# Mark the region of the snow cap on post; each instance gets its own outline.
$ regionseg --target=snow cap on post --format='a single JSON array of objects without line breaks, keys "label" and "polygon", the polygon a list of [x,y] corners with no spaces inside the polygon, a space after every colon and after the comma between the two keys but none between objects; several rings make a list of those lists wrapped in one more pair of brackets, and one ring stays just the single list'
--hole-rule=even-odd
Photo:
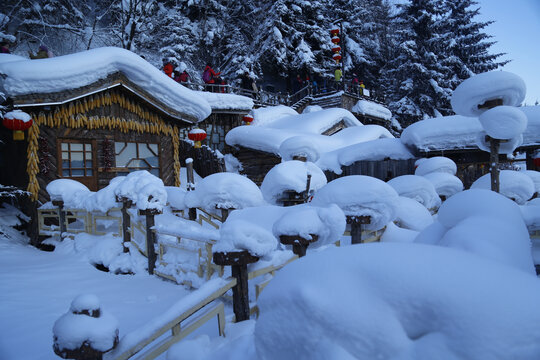
[{"label": "snow cap on post", "polygon": [[527,116],[518,108],[510,106],[497,106],[497,107],[487,110],[479,116],[479,120],[486,133],[492,138],[504,140],[505,139],[512,139],[522,134],[526,129],[528,121]]},{"label": "snow cap on post", "polygon": [[526,86],[522,78],[515,74],[509,72],[499,71],[493,71],[476,75],[462,82],[454,91],[451,100],[452,109],[459,115],[473,117],[477,117],[490,107],[483,107],[484,103],[487,106],[490,101],[498,104],[496,105],[517,106],[524,100],[526,92]]}]

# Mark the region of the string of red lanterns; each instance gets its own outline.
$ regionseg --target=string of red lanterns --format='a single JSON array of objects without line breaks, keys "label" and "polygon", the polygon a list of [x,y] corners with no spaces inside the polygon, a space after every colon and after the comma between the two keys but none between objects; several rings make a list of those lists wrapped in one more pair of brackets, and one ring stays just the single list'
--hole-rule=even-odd
[{"label": "string of red lanterns", "polygon": [[340,32],[340,28],[334,28],[330,30],[331,40],[331,42],[334,44],[332,48],[333,55],[332,57],[336,64],[337,65],[339,64],[342,58],[341,53],[340,55],[341,49],[340,45],[339,47],[338,45],[340,41],[340,39],[338,36]]}]

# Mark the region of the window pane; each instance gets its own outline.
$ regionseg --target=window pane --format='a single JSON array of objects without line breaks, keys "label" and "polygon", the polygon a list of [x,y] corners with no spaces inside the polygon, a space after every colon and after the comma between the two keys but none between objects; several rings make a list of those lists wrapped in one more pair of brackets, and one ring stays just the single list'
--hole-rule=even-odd
[{"label": "window pane", "polygon": [[84,170],[82,169],[72,169],[72,177],[79,177],[84,176]]},{"label": "window pane", "polygon": [[92,162],[91,160],[87,160],[86,162],[85,160],[85,166],[87,169],[92,168]]},{"label": "window pane", "polygon": [[67,143],[62,143],[61,146],[61,150],[63,151],[67,151],[69,150],[68,145]]},{"label": "window pane", "polygon": [[156,144],[148,144],[148,146],[152,152],[156,155],[158,155],[158,145]]},{"label": "window pane", "polygon": [[136,143],[127,143],[125,148],[120,153],[116,155],[116,166],[119,167],[125,167],[131,159],[136,157]]},{"label": "window pane", "polygon": [[91,144],[84,144],[85,150],[86,151],[90,152],[91,150]]},{"label": "window pane", "polygon": [[121,142],[115,142],[115,154],[119,154],[121,152],[125,145],[125,143]]},{"label": "window pane", "polygon": [[83,144],[71,143],[71,151],[83,151]]},{"label": "window pane", "polygon": [[69,171],[70,170],[63,170],[62,172],[62,176],[67,177],[69,177],[70,176]]},{"label": "window pane", "polygon": [[85,155],[85,159],[90,160],[88,159],[92,159],[92,153],[90,152],[86,152]]},{"label": "window pane", "polygon": [[130,168],[141,168],[146,169],[150,167],[144,160],[138,159],[132,159],[128,164],[127,166]]},{"label": "window pane", "polygon": [[62,168],[64,169],[68,169],[70,168],[70,164],[69,161],[63,161],[62,164]]},{"label": "window pane", "polygon": [[67,152],[62,152],[62,160],[69,160],[69,153]]},{"label": "window pane", "polygon": [[87,175],[88,176],[92,176],[92,170],[90,169],[86,171]]}]

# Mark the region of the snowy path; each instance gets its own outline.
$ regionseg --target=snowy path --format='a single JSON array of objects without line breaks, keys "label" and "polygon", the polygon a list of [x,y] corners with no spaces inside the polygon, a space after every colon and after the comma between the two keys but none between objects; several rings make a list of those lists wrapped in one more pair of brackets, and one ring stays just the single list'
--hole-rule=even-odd
[{"label": "snowy path", "polygon": [[182,287],[147,275],[114,275],[97,270],[77,254],[59,250],[53,253],[43,252],[29,246],[18,244],[0,237],[0,325],[0,359],[35,360],[57,358],[52,351],[52,327],[55,321],[68,310],[71,302],[76,295],[83,293],[92,293],[98,296],[104,309],[116,316],[120,325],[120,337],[133,330],[170,308],[173,304],[189,292]]}]

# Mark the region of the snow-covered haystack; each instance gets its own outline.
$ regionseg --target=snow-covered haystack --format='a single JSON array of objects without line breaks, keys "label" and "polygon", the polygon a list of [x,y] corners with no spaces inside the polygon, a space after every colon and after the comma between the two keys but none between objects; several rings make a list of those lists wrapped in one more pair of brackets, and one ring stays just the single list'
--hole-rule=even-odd
[{"label": "snow-covered haystack", "polygon": [[78,296],[72,301],[69,312],[63,315],[53,325],[54,346],[53,346],[55,353],[63,358],[74,359],[72,358],[85,359],[100,358],[103,353],[115,347],[118,343],[118,322],[115,317],[101,309],[99,300],[96,295],[88,294],[84,294]]},{"label": "snow-covered haystack", "polygon": [[337,205],[333,204],[327,207],[318,207],[305,204],[286,208],[288,210],[273,224],[273,233],[278,239],[281,235],[298,236],[311,241],[313,234],[319,238],[314,242],[308,247],[314,248],[333,243],[339,240],[345,231],[346,225],[346,218],[344,213]]},{"label": "snow-covered haystack", "polygon": [[441,204],[441,200],[433,184],[424,177],[415,175],[403,175],[392,179],[387,182],[400,196],[408,197],[417,201],[429,210],[437,210]]},{"label": "snow-covered haystack", "polygon": [[420,231],[433,223],[433,218],[429,211],[421,204],[415,200],[407,197],[399,196],[396,202],[396,215],[394,222],[398,227],[416,231]]},{"label": "snow-covered haystack", "polygon": [[432,183],[438,195],[447,198],[463,190],[464,187],[462,182],[459,178],[454,175],[444,172],[433,172],[422,176]]},{"label": "snow-covered haystack", "polygon": [[[500,194],[501,194],[513,200],[518,204],[522,205],[534,195],[535,191],[535,186],[533,180],[527,175],[524,172],[511,170],[501,170],[499,175],[500,185]],[[471,185],[471,189],[491,189],[491,174],[488,173],[479,178]]]},{"label": "snow-covered haystack", "polygon": [[523,80],[515,74],[503,71],[493,71],[476,75],[462,82],[454,91],[451,100],[451,104],[453,109],[457,114],[465,116],[474,117],[480,116],[486,109],[479,108],[480,105],[492,100],[501,99],[502,105],[511,106],[517,106],[522,102],[525,97],[526,91],[526,86]]},{"label": "snow-covered haystack", "polygon": [[262,359],[474,359],[540,359],[540,329],[537,325],[540,320],[540,288],[537,278],[492,261],[459,251],[418,244],[374,244],[356,247],[331,248],[293,262],[281,270],[265,289],[258,301],[261,314],[255,326],[255,345],[258,357]]},{"label": "snow-covered haystack", "polygon": [[286,161],[277,165],[270,170],[265,177],[261,185],[261,191],[265,200],[269,203],[273,204],[277,204],[277,200],[282,199],[284,191],[291,190],[300,193],[306,190],[307,182],[307,176],[311,174],[310,189],[316,191],[327,183],[326,175],[315,165],[311,162],[304,162],[296,160],[291,161]]},{"label": "snow-covered haystack", "polygon": [[384,182],[376,178],[362,175],[356,175],[338,178],[327,184],[314,194],[312,205],[324,207],[334,203],[339,206],[346,216],[356,217],[365,216],[371,217],[371,223],[364,226],[369,230],[379,230],[395,218],[396,209],[395,205],[398,195],[394,189]]},{"label": "snow-covered haystack", "polygon": [[457,171],[457,167],[454,161],[446,157],[438,156],[437,157],[427,158],[418,159],[415,163],[416,167],[415,171],[415,175],[423,176],[424,175],[435,172],[441,172],[448,173],[452,175],[455,175]]},{"label": "snow-covered haystack", "polygon": [[216,209],[240,209],[250,207],[261,206],[265,203],[261,192],[257,185],[246,177],[238,174],[230,173],[216,173],[206,177],[199,182],[195,190],[187,193],[185,197],[185,203],[189,209],[199,207],[211,212]]},{"label": "snow-covered haystack", "polygon": [[137,208],[142,210],[151,209],[162,211],[167,202],[167,192],[162,180],[145,170],[131,172],[116,185],[115,191],[116,196],[126,198],[134,202]]},{"label": "snow-covered haystack", "polygon": [[416,242],[432,244],[459,249],[505,264],[531,274],[535,274],[531,256],[531,245],[529,235],[518,205],[498,193],[481,189],[473,189],[456,194],[446,201],[439,210],[437,220],[418,235]]}]

